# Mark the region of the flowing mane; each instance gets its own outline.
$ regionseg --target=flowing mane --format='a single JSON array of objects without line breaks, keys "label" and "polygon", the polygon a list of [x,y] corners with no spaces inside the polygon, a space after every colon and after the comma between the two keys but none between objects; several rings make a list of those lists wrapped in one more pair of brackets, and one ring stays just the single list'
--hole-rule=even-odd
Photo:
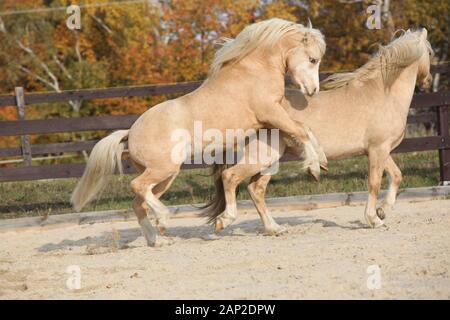
[{"label": "flowing mane", "polygon": [[238,62],[256,49],[270,49],[287,33],[292,31],[301,32],[305,32],[305,36],[310,36],[308,40],[311,44],[319,46],[321,52],[325,52],[325,43],[324,38],[320,31],[311,27],[304,27],[303,25],[277,18],[267,20],[249,25],[241,31],[235,39],[221,38],[218,44],[222,46],[216,53],[210,68],[210,76],[219,71],[222,67],[229,63],[233,63]]},{"label": "flowing mane", "polygon": [[[408,66],[422,56],[424,48],[420,43],[421,42],[420,31],[408,31],[399,37],[386,46],[379,46],[379,51],[363,66],[352,72],[337,73],[330,76],[323,81],[322,85],[324,89],[333,89],[342,87],[354,81],[358,81],[365,82],[376,77],[380,69],[385,87],[389,88],[400,73],[402,69]],[[433,52],[429,41],[425,40],[426,47],[431,54]]]}]

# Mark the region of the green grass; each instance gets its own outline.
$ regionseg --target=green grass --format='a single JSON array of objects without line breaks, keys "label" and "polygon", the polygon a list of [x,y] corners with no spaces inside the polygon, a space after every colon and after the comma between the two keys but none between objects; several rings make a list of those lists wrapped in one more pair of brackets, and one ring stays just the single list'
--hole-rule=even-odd
[{"label": "green grass", "polygon": [[[323,172],[321,180],[318,184],[308,174],[299,172],[299,162],[281,163],[279,173],[273,177],[268,188],[267,197],[273,197],[340,192],[362,191],[366,190],[367,168],[367,157],[360,157],[337,161],[330,161],[328,173]],[[69,202],[70,195],[79,179],[62,179],[56,180],[0,183],[0,219],[16,217],[66,213],[73,212]],[[167,204],[182,204],[199,203],[208,200],[214,190],[208,169],[183,170],[162,199]],[[400,188],[404,188],[439,185],[439,166],[437,152],[422,152],[394,155],[394,159],[402,171],[404,179]],[[83,210],[87,211],[121,209],[129,208],[134,197],[129,187],[129,183],[134,176],[131,175],[113,177],[107,188],[99,199]],[[245,191],[246,183],[240,185],[239,199],[249,199]],[[388,185],[385,178],[382,187]]]}]

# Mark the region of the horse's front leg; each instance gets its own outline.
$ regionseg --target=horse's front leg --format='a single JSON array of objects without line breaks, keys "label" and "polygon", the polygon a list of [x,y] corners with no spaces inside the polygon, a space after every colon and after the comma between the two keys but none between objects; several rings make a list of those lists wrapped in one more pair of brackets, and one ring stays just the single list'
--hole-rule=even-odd
[{"label": "horse's front leg", "polygon": [[296,121],[297,125],[303,127],[308,136],[309,139],[318,155],[319,159],[320,167],[326,171],[328,171],[328,161],[325,154],[323,149],[319,143],[318,142],[311,130],[311,129],[302,123]]},{"label": "horse's front leg", "polygon": [[381,186],[382,177],[385,166],[386,161],[389,155],[389,150],[386,148],[370,148],[369,151],[369,164],[368,187],[368,199],[365,210],[365,218],[367,222],[372,228],[376,228],[382,226],[384,223],[378,216],[376,211],[377,197],[380,190]]},{"label": "horse's front leg", "polygon": [[377,214],[380,219],[384,219],[386,217],[386,213],[392,211],[394,205],[396,200],[397,194],[400,184],[402,180],[402,174],[400,170],[390,155],[389,156],[386,161],[386,165],[385,170],[387,171],[389,178],[389,188],[386,196],[383,202],[382,206],[377,209]]},{"label": "horse's front leg", "polygon": [[[315,179],[319,181],[320,173],[320,161],[319,156],[309,138],[308,134],[303,125],[298,125],[290,118],[288,114],[279,103],[277,103],[269,109],[267,107],[261,109],[257,115],[258,120],[267,125],[274,128],[278,128],[287,138],[292,140],[296,145],[300,147],[304,154],[305,160],[304,165],[308,168]],[[300,151],[297,155],[301,156],[303,155]]]}]

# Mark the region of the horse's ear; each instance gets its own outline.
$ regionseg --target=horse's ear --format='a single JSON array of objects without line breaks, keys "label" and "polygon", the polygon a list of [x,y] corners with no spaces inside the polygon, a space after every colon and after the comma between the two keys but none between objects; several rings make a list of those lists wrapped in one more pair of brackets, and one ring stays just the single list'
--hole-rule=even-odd
[{"label": "horse's ear", "polygon": [[308,18],[307,28],[312,29],[313,28],[311,20]]},{"label": "horse's ear", "polygon": [[421,38],[424,40],[428,39],[427,38],[428,32],[426,28],[422,28],[421,33]]},{"label": "horse's ear", "polygon": [[303,43],[306,44],[308,43],[308,35],[309,34],[305,33],[302,40]]}]

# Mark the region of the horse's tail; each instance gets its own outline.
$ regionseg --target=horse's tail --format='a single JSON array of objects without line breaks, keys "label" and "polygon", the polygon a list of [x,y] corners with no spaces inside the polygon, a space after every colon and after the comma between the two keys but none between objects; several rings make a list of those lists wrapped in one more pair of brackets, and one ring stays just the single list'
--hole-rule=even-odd
[{"label": "horse's tail", "polygon": [[215,193],[213,198],[205,205],[202,208],[201,216],[208,218],[208,223],[213,223],[220,214],[225,210],[226,204],[225,193],[222,178],[222,172],[230,166],[226,164],[214,164],[212,168],[212,174],[214,181],[215,189]]},{"label": "horse's tail", "polygon": [[97,194],[102,191],[107,183],[110,176],[115,173],[116,169],[122,174],[122,166],[121,157],[125,144],[122,140],[128,137],[129,130],[119,130],[102,139],[94,146],[87,163],[86,168],[81,179],[77,185],[71,197],[71,202],[74,208],[78,212],[93,199]]}]

